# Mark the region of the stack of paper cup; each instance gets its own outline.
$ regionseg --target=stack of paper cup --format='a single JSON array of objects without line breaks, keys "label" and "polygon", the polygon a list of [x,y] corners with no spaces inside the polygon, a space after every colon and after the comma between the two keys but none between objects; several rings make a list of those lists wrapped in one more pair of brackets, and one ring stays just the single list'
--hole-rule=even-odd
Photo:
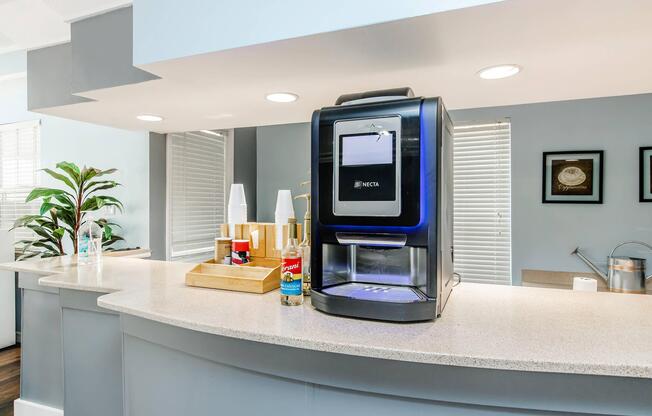
[{"label": "stack of paper cup", "polygon": [[573,277],[573,290],[576,291],[593,292],[597,292],[597,280],[592,278],[584,277]]},{"label": "stack of paper cup", "polygon": [[288,224],[288,218],[295,218],[292,195],[290,190],[278,190],[275,214],[276,238],[276,249],[280,251],[283,247],[283,225]]},{"label": "stack of paper cup", "polygon": [[247,207],[245,194],[243,184],[232,184],[231,186],[229,199],[228,203],[227,214],[229,229],[229,236],[235,236],[235,224],[242,224],[247,222]]}]

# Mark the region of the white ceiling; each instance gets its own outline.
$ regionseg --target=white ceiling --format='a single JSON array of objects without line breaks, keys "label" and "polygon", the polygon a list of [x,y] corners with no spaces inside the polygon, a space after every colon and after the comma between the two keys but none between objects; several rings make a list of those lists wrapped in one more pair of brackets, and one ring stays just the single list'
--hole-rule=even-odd
[{"label": "white ceiling", "polygon": [[70,21],[126,5],[131,4],[131,0],[0,0],[0,54],[16,50],[32,49],[64,42],[70,40]]},{"label": "white ceiling", "polygon": [[[449,109],[480,107],[652,92],[652,0],[508,0],[503,2],[354,29],[276,42],[148,65],[144,69],[162,77],[158,80],[132,85],[89,92],[83,95],[99,101],[43,110],[50,114],[131,129],[148,129],[163,132],[234,127],[309,121],[312,110],[333,104],[339,94],[391,87],[411,86],[417,95],[442,96]],[[480,79],[475,72],[488,65],[516,62],[524,70],[514,78],[489,81]],[[265,93],[288,90],[301,96],[297,103],[276,104],[265,101]],[[163,123],[143,123],[134,118],[139,113],[151,113],[166,117]]]}]

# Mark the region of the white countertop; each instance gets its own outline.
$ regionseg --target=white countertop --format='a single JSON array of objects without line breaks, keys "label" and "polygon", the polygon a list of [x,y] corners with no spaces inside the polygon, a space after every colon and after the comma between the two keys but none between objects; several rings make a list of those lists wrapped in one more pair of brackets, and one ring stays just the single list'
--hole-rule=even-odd
[{"label": "white countertop", "polygon": [[[562,290],[463,283],[455,289],[441,318],[431,322],[412,324],[385,323],[330,316],[314,310],[309,303],[296,307],[280,306],[278,291],[261,295],[188,287],[184,283],[185,272],[194,265],[143,260],[107,258],[100,270],[95,266],[72,267],[58,264],[52,275],[40,279],[40,285],[106,293],[98,299],[98,305],[104,308],[192,330],[248,340],[322,351],[403,361],[482,368],[652,378],[652,296],[577,292]],[[44,273],[46,265],[32,265],[0,264],[0,268]]]}]

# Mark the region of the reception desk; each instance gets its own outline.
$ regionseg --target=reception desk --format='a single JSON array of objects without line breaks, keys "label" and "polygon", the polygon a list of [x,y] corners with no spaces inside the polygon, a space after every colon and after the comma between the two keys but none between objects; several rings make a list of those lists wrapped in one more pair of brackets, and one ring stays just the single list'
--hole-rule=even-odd
[{"label": "reception desk", "polygon": [[[60,259],[27,265],[14,263],[2,267],[19,271],[24,294],[24,335],[23,400],[62,409],[65,415],[199,415],[230,414],[247,415],[301,413],[316,414],[441,415],[564,414],[573,413],[648,415],[652,407],[652,321],[645,318],[652,308],[652,297],[463,283],[456,288],[440,320],[405,325],[328,316],[313,309],[308,300],[302,307],[281,307],[277,291],[261,295],[185,287],[184,274],[194,265],[132,259],[106,259],[100,267],[93,265],[78,267]],[[52,347],[42,356],[37,351],[43,342],[54,345],[59,324],[62,350]],[[58,354],[61,364],[43,367],[43,360],[55,362]],[[47,388],[42,385],[45,370],[48,378]]]}]

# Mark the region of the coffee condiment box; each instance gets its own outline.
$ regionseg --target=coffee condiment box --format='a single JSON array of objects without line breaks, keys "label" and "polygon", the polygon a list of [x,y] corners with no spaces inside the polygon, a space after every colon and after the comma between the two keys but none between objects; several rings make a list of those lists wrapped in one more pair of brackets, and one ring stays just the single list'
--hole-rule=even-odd
[{"label": "coffee condiment box", "polygon": [[[243,224],[235,224],[234,229],[234,235],[229,235],[229,224],[221,224],[220,231],[222,236],[234,239],[249,239],[250,243],[250,256],[253,258],[273,258],[280,259],[281,255],[281,249],[276,249],[276,227],[274,223],[247,223]],[[288,232],[288,224],[282,226],[282,231],[283,235],[282,240],[283,245],[287,244]],[[302,234],[302,225],[297,223],[297,235],[300,242]],[[256,239],[256,232],[257,234],[257,242]]]}]

